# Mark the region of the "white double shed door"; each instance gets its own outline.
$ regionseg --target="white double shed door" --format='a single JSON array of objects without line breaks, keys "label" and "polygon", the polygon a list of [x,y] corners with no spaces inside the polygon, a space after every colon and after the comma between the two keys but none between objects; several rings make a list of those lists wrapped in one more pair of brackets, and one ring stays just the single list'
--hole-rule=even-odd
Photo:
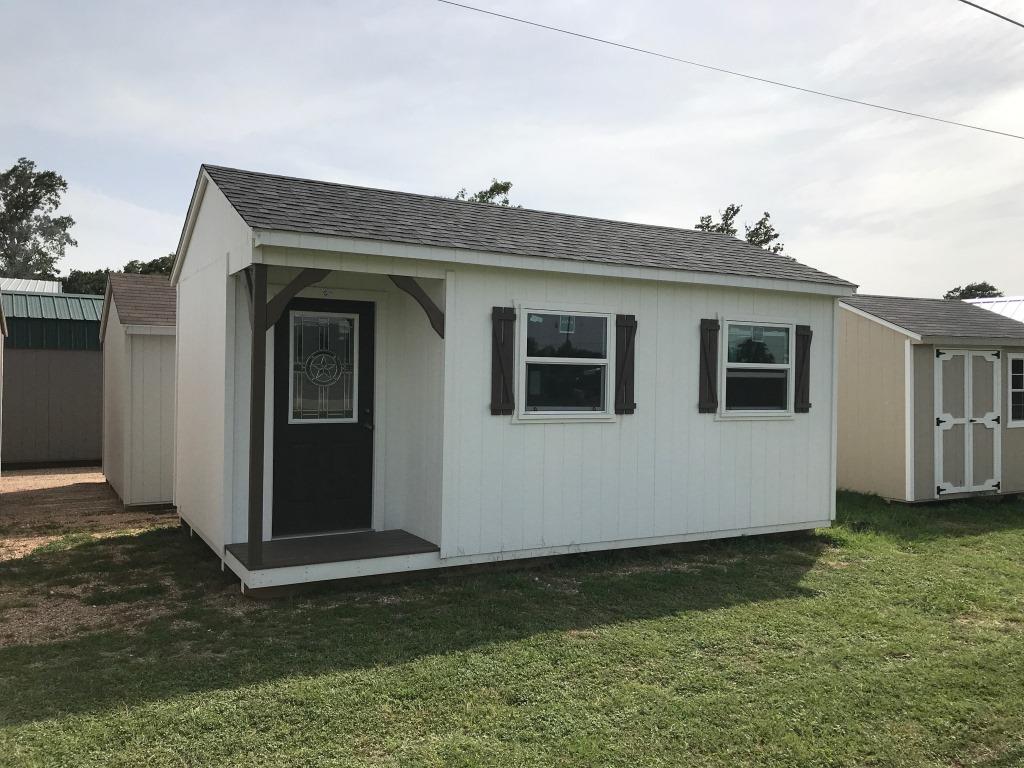
[{"label": "white double shed door", "polygon": [[954,349],[936,348],[936,358],[934,370],[936,498],[947,494],[999,490],[1001,481],[1001,358],[999,350]]}]

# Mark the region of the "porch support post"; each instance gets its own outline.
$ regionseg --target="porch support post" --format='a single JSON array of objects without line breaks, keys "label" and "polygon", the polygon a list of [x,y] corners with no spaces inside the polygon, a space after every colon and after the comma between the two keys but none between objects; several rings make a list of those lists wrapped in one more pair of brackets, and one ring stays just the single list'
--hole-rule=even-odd
[{"label": "porch support post", "polygon": [[263,551],[263,501],[265,400],[267,305],[267,265],[257,263],[252,265],[252,329],[249,463],[248,534],[248,569],[253,570],[261,567]]},{"label": "porch support post", "polygon": [[322,280],[329,274],[329,270],[309,268],[304,268],[278,293],[274,296],[266,307],[266,328],[273,327],[282,315],[286,306],[301,290]]},{"label": "porch support post", "polygon": [[390,280],[400,289],[410,295],[424,310],[433,329],[443,340],[445,333],[445,317],[443,312],[413,277],[394,275],[389,275]]}]

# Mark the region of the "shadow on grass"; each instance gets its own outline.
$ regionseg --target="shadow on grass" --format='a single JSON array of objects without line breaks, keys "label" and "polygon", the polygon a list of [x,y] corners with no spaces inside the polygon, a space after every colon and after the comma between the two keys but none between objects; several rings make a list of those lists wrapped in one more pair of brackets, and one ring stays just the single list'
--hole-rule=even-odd
[{"label": "shadow on grass", "polygon": [[836,524],[855,532],[871,532],[917,542],[956,537],[976,536],[1003,530],[1018,530],[1024,528],[1024,500],[1020,497],[985,496],[972,499],[941,501],[913,504],[886,501],[876,496],[841,491],[838,495]]},{"label": "shadow on grass", "polygon": [[70,713],[95,712],[209,690],[259,684],[290,676],[311,675],[406,662],[425,656],[476,649],[553,631],[578,630],[746,603],[815,596],[800,583],[829,542],[826,538],[809,535],[751,538],[691,545],[683,549],[569,556],[527,570],[465,573],[452,572],[404,584],[324,588],[317,592],[260,604],[239,596],[235,579],[223,574],[205,546],[173,529],[49,549],[0,568],[0,580],[38,596],[85,586],[84,605],[103,605],[122,600],[142,609],[152,605],[155,615],[128,632],[114,628],[82,634],[69,640],[0,649],[0,682],[8,694],[0,699],[0,723],[26,722]]}]

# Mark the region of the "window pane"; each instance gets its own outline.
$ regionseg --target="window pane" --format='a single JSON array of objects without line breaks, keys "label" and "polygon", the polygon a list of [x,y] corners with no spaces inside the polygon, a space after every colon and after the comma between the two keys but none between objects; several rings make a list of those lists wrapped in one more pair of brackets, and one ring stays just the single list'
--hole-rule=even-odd
[{"label": "window pane", "polygon": [[607,319],[603,317],[533,313],[527,313],[527,355],[539,357],[603,358],[607,357]]},{"label": "window pane", "polygon": [[1015,421],[1024,420],[1024,392],[1013,392],[1011,396],[1011,419]]},{"label": "window pane", "polygon": [[749,325],[736,325],[730,324],[728,338],[728,362],[739,363],[789,364],[789,328]]},{"label": "window pane", "polygon": [[291,412],[292,420],[315,421],[330,419],[352,419],[354,412],[353,400],[355,377],[355,318],[332,315],[306,315],[294,314],[292,318],[292,395]]},{"label": "window pane", "polygon": [[543,364],[529,363],[527,366],[526,407],[528,411],[600,411],[604,409],[604,390],[605,366],[565,364]]},{"label": "window pane", "polygon": [[1011,388],[1014,390],[1024,390],[1024,359],[1011,359]]},{"label": "window pane", "polygon": [[726,410],[787,410],[788,402],[788,371],[781,370],[733,369],[727,369],[726,378]]}]

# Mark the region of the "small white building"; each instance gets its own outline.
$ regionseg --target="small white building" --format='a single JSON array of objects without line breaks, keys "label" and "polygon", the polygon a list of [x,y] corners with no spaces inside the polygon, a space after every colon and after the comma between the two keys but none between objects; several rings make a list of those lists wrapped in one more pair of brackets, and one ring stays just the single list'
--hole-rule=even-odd
[{"label": "small white building", "polygon": [[177,287],[177,427],[174,501],[183,520],[249,588],[576,552],[828,527],[835,514],[836,297],[853,293],[851,283],[724,235],[496,206],[204,166],[199,175],[177,252],[172,281]]},{"label": "small white building", "polygon": [[103,417],[102,466],[107,480],[126,506],[164,505],[172,502],[174,465],[175,365],[175,290],[166,276],[111,273],[107,284],[100,333],[103,361]]}]

